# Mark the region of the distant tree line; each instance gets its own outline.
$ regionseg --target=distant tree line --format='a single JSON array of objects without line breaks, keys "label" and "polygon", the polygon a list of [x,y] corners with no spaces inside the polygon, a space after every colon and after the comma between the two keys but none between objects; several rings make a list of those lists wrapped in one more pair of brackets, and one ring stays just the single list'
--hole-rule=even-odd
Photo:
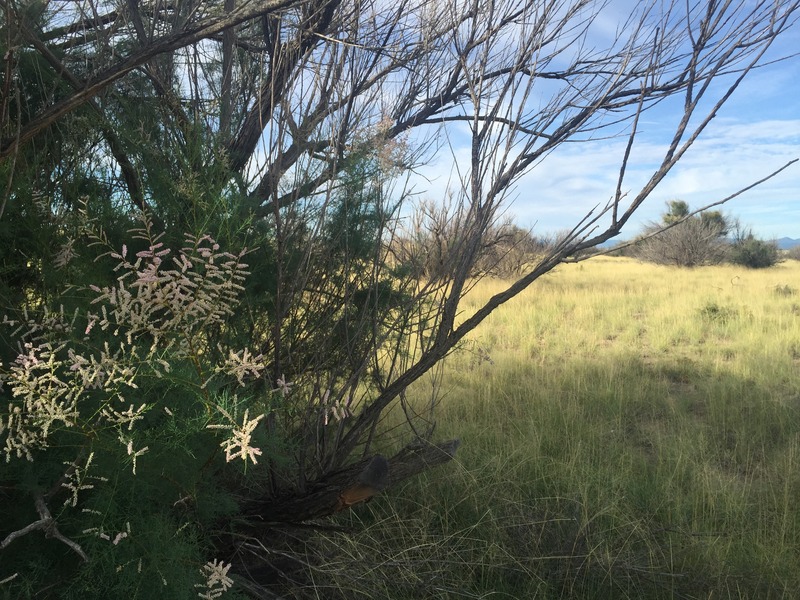
[{"label": "distant tree line", "polygon": [[796,260],[800,260],[800,245],[797,245],[785,251],[785,257]]},{"label": "distant tree line", "polygon": [[[445,277],[453,256],[457,255],[467,233],[464,225],[468,222],[459,211],[446,203],[424,201],[418,206],[405,229],[396,233],[390,243],[391,257],[395,263],[411,270],[414,276],[429,281],[438,281]],[[472,277],[490,276],[500,278],[515,278],[529,267],[542,259],[554,245],[555,238],[534,235],[531,231],[523,228],[506,218],[491,226],[484,237],[476,260],[470,272]]]},{"label": "distant tree line", "polygon": [[[611,253],[617,256],[626,256],[657,264],[691,267],[729,263],[752,268],[765,268],[775,265],[786,256],[800,259],[800,247],[784,255],[775,241],[760,239],[737,218],[716,210],[693,213],[686,201],[672,199],[658,222],[651,222],[633,243],[623,242]],[[456,252],[465,234],[463,227],[464,219],[445,204],[422,202],[404,231],[397,234],[390,244],[393,261],[413,271],[415,276],[431,281],[438,280],[452,253]],[[541,236],[519,226],[509,218],[489,228],[472,271],[472,277],[490,276],[501,278],[512,278],[538,262],[564,235]]]},{"label": "distant tree line", "polygon": [[751,228],[742,224],[738,219],[716,210],[693,213],[687,203],[681,200],[673,200],[667,203],[667,209],[660,222],[650,223],[634,244],[627,244],[625,249],[619,249],[619,254],[630,256],[653,263],[689,267],[718,264],[726,262],[752,268],[766,268],[776,264],[783,258],[775,241],[761,239],[754,235]]}]

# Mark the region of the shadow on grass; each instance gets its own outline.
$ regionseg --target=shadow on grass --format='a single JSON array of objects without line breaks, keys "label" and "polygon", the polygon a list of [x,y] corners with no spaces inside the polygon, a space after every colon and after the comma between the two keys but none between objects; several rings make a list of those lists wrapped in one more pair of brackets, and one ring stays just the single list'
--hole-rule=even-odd
[{"label": "shadow on grass", "polygon": [[800,495],[800,400],[785,389],[773,388],[683,359],[585,360],[536,366],[520,362],[501,366],[478,366],[473,373],[461,371],[450,383],[469,392],[454,391],[439,408],[439,435],[458,435],[464,440],[456,462],[431,471],[339,519],[351,533],[319,533],[305,543],[322,557],[306,575],[326,597],[357,598],[791,598],[800,587],[800,507],[796,500]]}]

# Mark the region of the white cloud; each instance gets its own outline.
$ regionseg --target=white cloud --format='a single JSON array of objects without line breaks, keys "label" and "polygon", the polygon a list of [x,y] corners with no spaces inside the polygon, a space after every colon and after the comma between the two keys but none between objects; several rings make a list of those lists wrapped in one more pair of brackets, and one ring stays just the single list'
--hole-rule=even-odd
[{"label": "white cloud", "polygon": [[[693,147],[650,197],[623,234],[632,236],[643,223],[658,218],[668,200],[678,198],[698,207],[720,200],[764,177],[800,155],[800,120],[769,120],[753,123],[728,122],[710,130]],[[625,141],[610,142],[563,147],[520,182],[517,201],[511,209],[520,221],[529,225],[536,221],[543,230],[563,229],[572,225],[596,205],[605,203],[614,193]],[[800,164],[796,164],[773,179],[731,201],[723,210],[740,217],[764,237],[800,236]],[[635,194],[652,172],[666,146],[646,142],[638,144],[632,156],[623,189]]]},{"label": "white cloud", "polygon": [[[658,220],[668,200],[681,198],[695,208],[720,200],[764,177],[800,155],[800,61],[797,57],[764,66],[751,72],[685,157],[653,193],[626,227],[622,237],[632,237],[646,221]],[[562,145],[521,179],[515,187],[510,211],[521,225],[532,226],[543,232],[552,232],[573,226],[594,207],[603,205],[614,195],[626,138]],[[800,166],[799,162],[771,180],[731,201],[721,209],[740,219],[762,237],[800,237]],[[640,126],[641,134],[629,163],[623,188],[634,195],[650,176],[662,157],[678,119],[683,98],[675,97],[644,114]],[[428,198],[444,197],[454,159],[440,154],[436,162],[422,170],[432,183],[419,181],[418,189],[426,189]],[[615,35],[620,13],[601,14],[593,26],[595,40],[606,41]],[[796,33],[789,32],[778,40],[765,59],[770,60],[796,52]],[[469,152],[462,131],[453,136],[455,161],[460,166],[469,165]],[[710,96],[721,92],[717,89],[708,91]]]},{"label": "white cloud", "polygon": [[[737,122],[727,118],[709,128],[677,166],[655,191],[625,229],[622,237],[631,237],[646,221],[658,220],[668,200],[681,198],[695,208],[718,201],[774,171],[789,161],[800,156],[800,119],[786,120],[771,119],[754,122]],[[536,225],[537,231],[552,232],[573,226],[593,208],[603,205],[614,195],[625,139],[563,145],[521,179],[515,189],[510,211],[522,226]],[[763,237],[800,237],[800,162],[771,180],[735,199],[723,207],[724,211],[739,217]],[[627,170],[624,188],[634,195],[647,180],[666,149],[666,144],[646,139],[637,143]],[[437,161],[422,170],[431,182],[419,181],[418,188],[427,190],[426,197],[443,198],[446,189],[452,158],[440,154]],[[455,149],[456,162],[461,166],[469,164],[468,147]]]}]

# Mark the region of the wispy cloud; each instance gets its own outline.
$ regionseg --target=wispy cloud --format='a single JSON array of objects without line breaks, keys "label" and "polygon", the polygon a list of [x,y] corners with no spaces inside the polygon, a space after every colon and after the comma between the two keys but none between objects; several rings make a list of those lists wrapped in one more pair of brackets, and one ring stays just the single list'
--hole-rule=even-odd
[{"label": "wispy cloud", "polygon": [[[800,155],[800,119],[743,123],[727,122],[710,130],[696,144],[651,196],[624,233],[630,236],[647,221],[657,220],[667,200],[681,198],[696,208],[722,199],[772,172]],[[574,151],[569,146],[521,182],[519,197],[512,210],[523,223],[537,221],[544,229],[557,229],[569,226],[576,216],[609,199],[614,190],[624,143],[620,141]],[[782,173],[777,177],[735,199],[723,209],[738,216],[764,237],[783,236],[800,237],[800,164]],[[666,145],[644,142],[632,156],[624,188],[635,193],[651,174],[655,159],[664,152]],[[553,207],[562,207],[562,211],[554,211]]]},{"label": "wispy cloud", "polygon": [[[632,237],[648,221],[658,220],[668,200],[680,198],[697,208],[720,200],[774,171],[800,155],[800,119],[772,119],[742,123],[729,117],[713,124],[651,196],[623,232],[623,237]],[[535,226],[536,231],[551,232],[571,227],[591,210],[606,204],[614,194],[625,145],[624,138],[602,141],[563,145],[520,180],[514,191],[510,212],[522,226]],[[800,237],[800,164],[796,164],[775,178],[735,199],[722,208],[727,212],[738,217],[763,237]],[[623,188],[634,195],[651,175],[666,150],[666,140],[647,137],[638,143],[629,163]],[[437,162],[423,169],[429,181],[420,186],[427,190],[426,197],[443,198],[448,183],[452,159],[440,156]],[[469,164],[468,148],[455,148],[455,162],[462,166]]]},{"label": "wispy cloud", "polygon": [[[761,66],[751,72],[687,154],[650,197],[624,230],[621,237],[632,237],[649,221],[658,220],[668,200],[683,199],[695,208],[718,201],[764,177],[800,155],[800,57]],[[544,233],[570,228],[595,207],[605,205],[614,194],[626,140],[622,135],[618,138],[563,145],[524,176],[514,189],[510,211],[519,224]],[[740,219],[762,237],[800,237],[800,166],[799,162],[771,180],[729,202],[722,210]],[[680,115],[682,98],[674,98],[671,107],[668,102],[644,114],[640,124],[641,134],[629,163],[623,188],[634,195],[652,174],[663,156]],[[430,198],[444,198],[454,164],[464,169],[470,164],[467,137],[463,128],[449,137],[454,146],[452,156],[445,151],[421,171],[428,180],[418,179],[417,189]],[[784,36],[766,57],[767,61],[796,52],[796,30]],[[608,37],[614,35],[617,19],[594,23],[601,30],[606,25]]]}]

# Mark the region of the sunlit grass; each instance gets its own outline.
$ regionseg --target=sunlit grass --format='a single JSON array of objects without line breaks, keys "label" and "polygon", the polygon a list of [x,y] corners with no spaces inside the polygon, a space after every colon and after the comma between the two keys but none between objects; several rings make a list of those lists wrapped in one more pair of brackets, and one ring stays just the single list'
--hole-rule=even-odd
[{"label": "sunlit grass", "polygon": [[[407,483],[353,516],[369,522],[363,540],[382,541],[367,553],[380,565],[370,571],[376,578],[415,539],[419,544],[405,576],[419,579],[413,586],[396,585],[390,597],[417,597],[419,585],[428,590],[424,597],[483,597],[487,594],[520,598],[792,598],[800,588],[800,298],[800,263],[791,261],[761,272],[723,266],[690,270],[641,264],[625,259],[603,258],[559,268],[491,316],[447,362],[437,381],[427,377],[409,395],[424,402],[434,384],[444,395],[436,413],[438,438],[460,437],[463,442],[456,461]],[[465,316],[503,286],[501,281],[481,281],[464,303]],[[454,560],[444,560],[449,547]]]}]

